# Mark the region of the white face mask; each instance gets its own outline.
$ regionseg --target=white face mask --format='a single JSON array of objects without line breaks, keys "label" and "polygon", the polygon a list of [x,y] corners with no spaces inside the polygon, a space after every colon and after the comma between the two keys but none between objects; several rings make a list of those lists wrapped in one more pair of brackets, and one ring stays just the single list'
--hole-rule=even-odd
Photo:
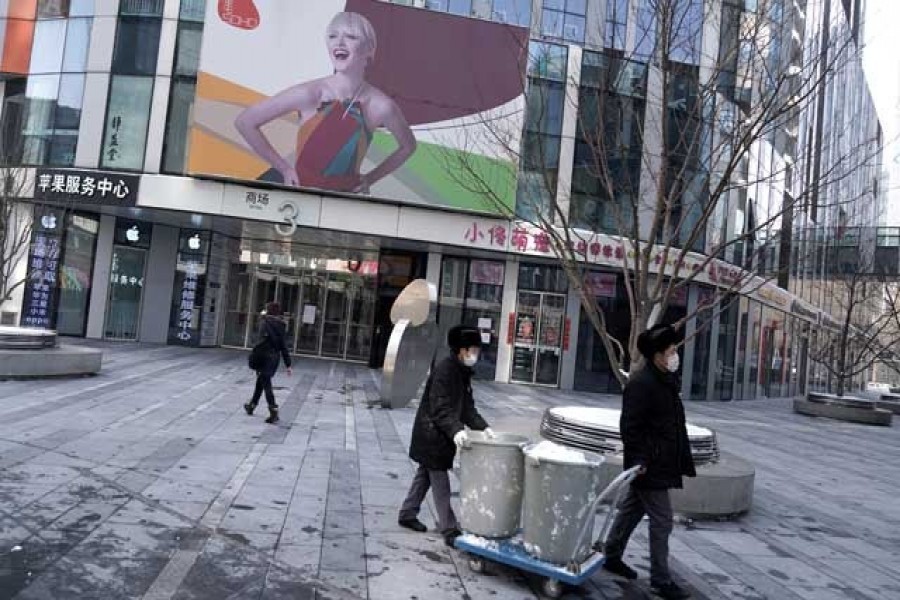
[{"label": "white face mask", "polygon": [[677,372],[680,366],[680,357],[678,353],[673,353],[667,360],[667,367],[669,371],[673,373]]},{"label": "white face mask", "polygon": [[478,352],[473,354],[466,354],[463,359],[463,364],[468,367],[473,367],[478,362],[479,356]]}]

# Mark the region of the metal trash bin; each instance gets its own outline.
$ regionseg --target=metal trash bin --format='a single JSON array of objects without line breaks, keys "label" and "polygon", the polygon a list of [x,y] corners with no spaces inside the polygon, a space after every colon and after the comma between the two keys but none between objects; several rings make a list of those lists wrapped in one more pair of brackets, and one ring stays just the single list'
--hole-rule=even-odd
[{"label": "metal trash bin", "polygon": [[545,561],[562,565],[573,561],[582,562],[591,551],[592,540],[590,535],[586,535],[579,545],[579,538],[586,523],[594,518],[590,508],[602,489],[600,468],[604,461],[602,456],[565,447],[548,440],[525,447],[525,489],[522,523],[524,548],[533,556]]},{"label": "metal trash bin", "polygon": [[524,460],[523,449],[529,440],[522,436],[498,433],[491,438],[480,432],[470,432],[467,443],[460,449],[460,524],[465,531],[482,537],[498,539],[512,537],[519,529],[524,481]]}]

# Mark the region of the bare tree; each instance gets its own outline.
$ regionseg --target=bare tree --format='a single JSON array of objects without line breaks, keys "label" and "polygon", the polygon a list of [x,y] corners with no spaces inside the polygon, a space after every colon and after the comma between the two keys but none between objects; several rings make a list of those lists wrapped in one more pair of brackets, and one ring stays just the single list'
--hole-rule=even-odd
[{"label": "bare tree", "polygon": [[827,292],[833,298],[837,319],[829,319],[809,350],[812,362],[822,366],[829,375],[828,391],[843,396],[860,376],[870,372],[876,364],[883,364],[892,369],[898,368],[894,359],[895,349],[900,342],[900,297],[895,286],[889,285],[884,276],[871,273],[869,269],[857,263],[845,269],[837,269],[833,276],[823,284]]},{"label": "bare tree", "polygon": [[[544,77],[555,59],[551,50],[532,44],[530,50],[525,134],[522,140],[503,118],[483,121],[483,139],[471,138],[473,150],[501,144],[510,161],[522,169],[516,206],[511,208],[470,152],[447,153],[447,167],[460,184],[484,199],[486,206],[523,225],[558,260],[605,349],[619,382],[624,384],[639,334],[662,317],[680,290],[694,283],[710,283],[716,291],[676,324],[697,318],[697,332],[710,324],[732,298],[753,293],[776,280],[786,288],[792,223],[858,201],[860,196],[846,193],[826,206],[820,191],[851,177],[859,169],[877,162],[880,151],[876,139],[866,139],[837,161],[807,169],[797,150],[797,132],[802,116],[813,111],[821,94],[858,56],[852,37],[837,30],[802,44],[793,36],[794,28],[804,29],[797,4],[775,14],[772,2],[760,0],[756,11],[747,11],[726,0],[644,0],[637,12],[637,35],[632,52],[585,53],[580,79],[565,85],[567,110],[578,114],[573,182],[558,174],[559,137],[540,135],[548,121],[561,119]],[[593,296],[585,278],[596,263],[616,267],[623,275],[631,317],[627,341],[610,334],[608,316]],[[748,196],[748,190],[764,188],[774,200],[764,207]],[[595,256],[591,249],[600,240],[613,249],[612,256]],[[734,214],[745,214],[743,222],[734,222]]]},{"label": "bare tree", "polygon": [[31,217],[32,206],[22,202],[27,187],[27,173],[25,169],[18,167],[0,166],[0,220],[0,304],[11,300],[15,291],[26,283],[26,276],[18,273],[21,264],[26,261],[32,237],[33,225]]}]

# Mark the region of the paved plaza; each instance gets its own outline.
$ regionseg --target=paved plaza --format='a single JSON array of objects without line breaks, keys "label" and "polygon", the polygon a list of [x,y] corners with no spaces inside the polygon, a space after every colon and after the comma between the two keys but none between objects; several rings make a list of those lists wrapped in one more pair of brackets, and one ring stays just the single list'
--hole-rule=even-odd
[{"label": "paved plaza", "polygon": [[[396,527],[396,512],[414,470],[405,455],[415,409],[390,411],[375,407],[377,374],[362,366],[298,359],[292,379],[281,372],[276,380],[282,423],[266,426],[263,407],[251,418],[240,408],[254,386],[244,352],[151,346],[94,344],[106,352],[102,375],[84,379],[0,382],[0,599],[252,599],[513,600],[536,598],[537,582],[500,568],[487,575],[473,575],[460,554],[445,547],[436,534],[415,534]],[[690,421],[716,429],[723,449],[747,457],[758,469],[753,512],[739,521],[679,523],[672,538],[673,572],[701,599],[900,599],[900,427],[876,428],[806,418],[792,414],[788,400],[686,405]],[[544,408],[562,403],[616,407],[617,398],[508,385],[478,384],[475,397],[494,429],[536,433]],[[601,574],[566,598],[618,600],[647,598],[646,527],[641,526],[627,556],[643,575],[634,585]]]}]

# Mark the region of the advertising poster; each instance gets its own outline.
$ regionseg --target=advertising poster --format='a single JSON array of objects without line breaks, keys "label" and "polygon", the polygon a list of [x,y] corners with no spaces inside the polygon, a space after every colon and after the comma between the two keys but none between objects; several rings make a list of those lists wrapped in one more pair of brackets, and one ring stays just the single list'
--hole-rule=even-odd
[{"label": "advertising poster", "polygon": [[448,167],[463,160],[483,185],[489,185],[504,206],[514,207],[517,164],[508,148],[518,149],[524,109],[524,70],[527,60],[528,30],[518,27],[371,0],[321,0],[299,3],[276,0],[255,0],[253,15],[242,15],[218,10],[223,3],[208,2],[188,158],[189,173],[364,195],[415,204],[494,212],[504,212]]}]

